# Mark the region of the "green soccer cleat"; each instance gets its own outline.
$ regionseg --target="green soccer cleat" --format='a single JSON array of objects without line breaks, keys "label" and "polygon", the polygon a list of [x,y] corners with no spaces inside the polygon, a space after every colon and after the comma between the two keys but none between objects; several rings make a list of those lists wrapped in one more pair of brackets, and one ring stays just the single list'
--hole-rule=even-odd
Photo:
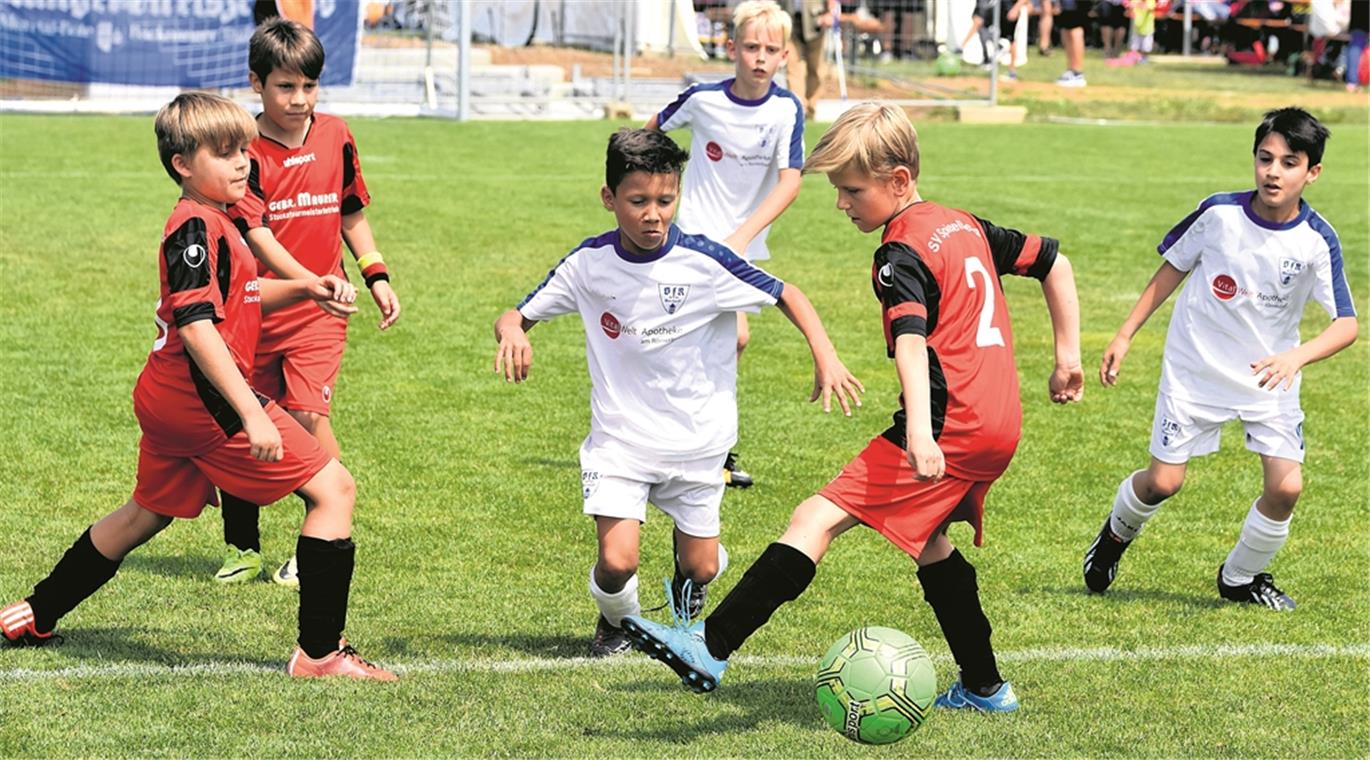
[{"label": "green soccer cleat", "polygon": [[250,549],[246,550],[241,550],[234,546],[228,545],[223,565],[215,574],[214,578],[218,582],[227,584],[232,583],[244,583],[255,579],[261,575],[263,564],[263,560],[259,552]]},{"label": "green soccer cleat", "polygon": [[298,569],[296,557],[292,556],[277,569],[271,576],[272,582],[298,591],[299,587]]}]

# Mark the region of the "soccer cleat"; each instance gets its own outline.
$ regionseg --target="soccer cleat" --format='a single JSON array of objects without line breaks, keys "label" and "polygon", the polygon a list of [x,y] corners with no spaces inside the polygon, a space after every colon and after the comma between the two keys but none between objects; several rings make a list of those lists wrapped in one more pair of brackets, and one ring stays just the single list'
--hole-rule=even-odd
[{"label": "soccer cleat", "polygon": [[1104,593],[1115,579],[1120,558],[1131,543],[1122,541],[1110,530],[1110,518],[1106,518],[1105,523],[1084,556],[1083,571],[1084,581],[1089,590],[1095,593]]},{"label": "soccer cleat", "polygon": [[1055,81],[1058,86],[1073,88],[1081,88],[1086,87],[1086,76],[1081,72],[1067,70]]},{"label": "soccer cleat", "polygon": [[725,487],[748,488],[752,486],[754,482],[752,477],[746,472],[740,469],[737,465],[737,455],[733,452],[729,452],[725,459],[723,470]]},{"label": "soccer cleat", "polygon": [[677,616],[682,616],[690,620],[697,618],[704,608],[707,597],[707,584],[697,584],[677,574],[671,582],[669,591],[670,597],[670,603]]},{"label": "soccer cleat", "polygon": [[612,626],[603,615],[599,615],[594,638],[590,644],[589,653],[590,658],[605,658],[626,653],[631,649],[631,642],[622,628]]},{"label": "soccer cleat", "polygon": [[272,582],[279,585],[299,590],[298,567],[296,557],[292,556],[277,569],[271,576]]},{"label": "soccer cleat", "polygon": [[949,709],[971,709],[986,713],[1010,713],[1019,709],[1019,702],[1009,682],[1003,682],[995,693],[987,697],[980,696],[972,691],[965,689],[959,679],[944,692],[936,697],[933,706]]},{"label": "soccer cleat", "polygon": [[1257,573],[1250,583],[1232,586],[1224,583],[1222,574],[1224,565],[1218,568],[1217,584],[1220,597],[1230,601],[1252,603],[1266,606],[1273,610],[1282,611],[1292,610],[1296,608],[1294,600],[1273,584],[1273,576],[1269,573]]},{"label": "soccer cleat", "polygon": [[250,581],[260,576],[263,565],[263,560],[259,552],[250,549],[241,550],[232,545],[227,545],[226,555],[222,567],[216,572],[214,577],[217,582],[224,583],[241,583]]},{"label": "soccer cleat", "polygon": [[310,658],[300,647],[296,647],[286,666],[286,671],[289,676],[297,678],[318,678],[339,676],[388,682],[398,680],[395,674],[360,657],[355,649],[343,640],[339,644],[339,649],[319,659]]},{"label": "soccer cleat", "polygon": [[708,651],[703,635],[704,625],[702,621],[687,628],[678,626],[672,627],[652,622],[637,616],[628,616],[623,619],[622,624],[634,647],[651,657],[664,663],[679,675],[682,683],[696,693],[706,693],[716,689],[728,662],[714,658]]},{"label": "soccer cleat", "polygon": [[41,633],[37,630],[32,609],[27,600],[20,600],[0,610],[0,634],[11,647],[34,647],[58,644],[62,643],[63,637],[53,632]]}]

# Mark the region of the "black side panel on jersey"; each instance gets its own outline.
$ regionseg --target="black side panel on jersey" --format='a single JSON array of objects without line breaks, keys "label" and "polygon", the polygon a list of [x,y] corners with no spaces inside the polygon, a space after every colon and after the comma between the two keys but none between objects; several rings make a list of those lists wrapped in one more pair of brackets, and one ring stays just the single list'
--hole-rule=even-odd
[{"label": "black side panel on jersey", "polygon": [[[197,365],[193,357],[187,351],[187,357],[192,381],[207,413],[212,417],[227,437],[231,438],[243,429],[242,420],[233,408]],[[263,409],[270,400],[261,394],[254,392]]]},{"label": "black side panel on jersey", "polygon": [[[948,398],[947,382],[937,355],[933,348],[927,347],[928,365],[931,427],[934,440],[938,440],[943,429]],[[902,449],[906,448],[906,434],[907,416],[903,407],[904,398],[902,392],[899,399],[900,409],[894,413],[892,425],[881,435]]]},{"label": "black side panel on jersey", "polygon": [[[936,326],[939,314],[940,286],[921,256],[904,242],[889,242],[877,249],[874,258],[872,286],[882,307],[885,322],[888,357],[894,357],[894,341],[900,334],[930,335]],[[907,304],[920,304],[927,315],[901,313],[901,307]]]},{"label": "black side panel on jersey", "polygon": [[[263,211],[261,223],[264,227],[267,223],[266,206],[266,197],[261,185],[261,175],[259,162],[253,157],[250,161],[250,168],[248,182],[248,189],[253,195],[262,200]],[[240,229],[246,235],[246,223],[241,220],[237,220]]]},{"label": "black side panel on jersey", "polygon": [[1059,242],[1052,238],[1029,235],[1013,229],[999,227],[984,219],[975,217],[982,228],[998,275],[1019,274],[1017,270],[1019,261],[1030,240],[1039,240],[1040,244],[1034,260],[1022,275],[1041,280],[1050,272],[1059,249]]},{"label": "black side panel on jersey", "polygon": [[342,165],[343,169],[342,186],[340,194],[342,198],[340,213],[345,216],[361,210],[365,207],[359,198],[354,195],[346,194],[346,190],[352,185],[355,179],[354,149],[350,142],[343,145]]},{"label": "black side panel on jersey", "polygon": [[203,219],[193,217],[188,219],[165,239],[162,250],[166,265],[167,283],[171,294],[205,287],[210,281],[210,272],[207,265],[208,245],[206,225]]},{"label": "black side panel on jersey", "polygon": [[220,237],[217,243],[218,254],[216,275],[219,287],[221,302],[227,306],[231,288],[232,264],[232,251],[226,238]]}]

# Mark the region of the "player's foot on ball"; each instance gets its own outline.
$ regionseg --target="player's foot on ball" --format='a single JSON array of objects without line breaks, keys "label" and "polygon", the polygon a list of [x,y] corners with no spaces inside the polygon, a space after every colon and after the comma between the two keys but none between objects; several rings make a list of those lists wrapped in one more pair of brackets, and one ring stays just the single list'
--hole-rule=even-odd
[{"label": "player's foot on ball", "polygon": [[296,557],[292,556],[279,567],[271,576],[272,582],[279,585],[299,590],[298,567]]},{"label": "player's foot on ball", "polygon": [[949,709],[971,709],[988,713],[1010,713],[1019,709],[1019,702],[1009,682],[1002,682],[996,692],[988,696],[982,696],[964,687],[959,679],[935,699],[934,706]]},{"label": "player's foot on ball", "polygon": [[594,637],[589,648],[589,657],[594,658],[605,658],[626,653],[631,649],[631,642],[623,629],[611,625],[602,614],[598,620]]},{"label": "player's foot on ball", "polygon": [[287,664],[286,669],[288,675],[297,678],[317,678],[338,676],[389,682],[397,680],[397,675],[362,658],[355,649],[342,640],[337,650],[317,659],[309,657],[302,649],[297,646]]},{"label": "player's foot on ball", "polygon": [[28,601],[20,600],[0,610],[0,634],[10,647],[34,647],[61,644],[64,638],[52,631],[43,634],[37,630],[32,609]]},{"label": "player's foot on ball", "polygon": [[1268,573],[1257,573],[1249,584],[1228,585],[1223,579],[1223,566],[1218,567],[1217,584],[1219,593],[1222,598],[1231,601],[1259,604],[1277,611],[1293,610],[1296,606],[1294,600],[1273,584],[1273,576]]},{"label": "player's foot on ball", "polygon": [[231,544],[226,547],[225,559],[222,566],[215,574],[214,579],[218,582],[227,584],[232,583],[244,583],[255,579],[260,576],[263,565],[263,560],[259,552],[251,549],[241,550]]},{"label": "player's foot on ball", "polygon": [[664,663],[680,676],[682,683],[696,693],[705,693],[715,690],[729,662],[714,658],[707,648],[704,637],[704,625],[702,621],[687,628],[679,626],[672,627],[652,622],[637,616],[628,616],[623,619],[622,626],[632,641],[633,646],[651,657]]},{"label": "player's foot on ball", "polygon": [[725,459],[723,471],[724,475],[724,482],[727,487],[746,488],[753,486],[753,479],[748,473],[737,466],[737,455],[733,452],[729,452]]},{"label": "player's foot on ball", "polygon": [[1103,593],[1115,579],[1120,558],[1132,542],[1124,542],[1113,533],[1110,527],[1110,518],[1106,518],[1105,523],[1084,556],[1083,569],[1084,582],[1088,589],[1095,593]]}]

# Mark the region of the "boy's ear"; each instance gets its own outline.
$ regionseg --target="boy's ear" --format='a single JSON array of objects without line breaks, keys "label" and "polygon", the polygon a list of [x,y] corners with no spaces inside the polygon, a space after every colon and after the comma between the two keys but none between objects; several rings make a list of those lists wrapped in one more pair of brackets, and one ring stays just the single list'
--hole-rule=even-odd
[{"label": "boy's ear", "polygon": [[601,186],[601,200],[606,210],[613,211],[614,191],[606,184]]},{"label": "boy's ear", "polygon": [[1306,184],[1310,184],[1316,181],[1320,175],[1322,167],[1321,163],[1314,165],[1308,170],[1306,178]]},{"label": "boy's ear", "polygon": [[890,186],[892,191],[901,196],[911,193],[912,187],[914,183],[910,170],[906,167],[901,165],[894,168],[889,177]]},{"label": "boy's ear", "polygon": [[184,154],[177,153],[172,155],[171,160],[172,168],[184,179],[188,179],[192,174]]},{"label": "boy's ear", "polygon": [[732,61],[736,61],[736,50],[734,41],[731,37],[725,40],[725,49],[728,60]]},{"label": "boy's ear", "polygon": [[258,75],[254,71],[249,71],[249,81],[252,88],[255,93],[260,94],[263,92],[264,87],[264,83]]}]

